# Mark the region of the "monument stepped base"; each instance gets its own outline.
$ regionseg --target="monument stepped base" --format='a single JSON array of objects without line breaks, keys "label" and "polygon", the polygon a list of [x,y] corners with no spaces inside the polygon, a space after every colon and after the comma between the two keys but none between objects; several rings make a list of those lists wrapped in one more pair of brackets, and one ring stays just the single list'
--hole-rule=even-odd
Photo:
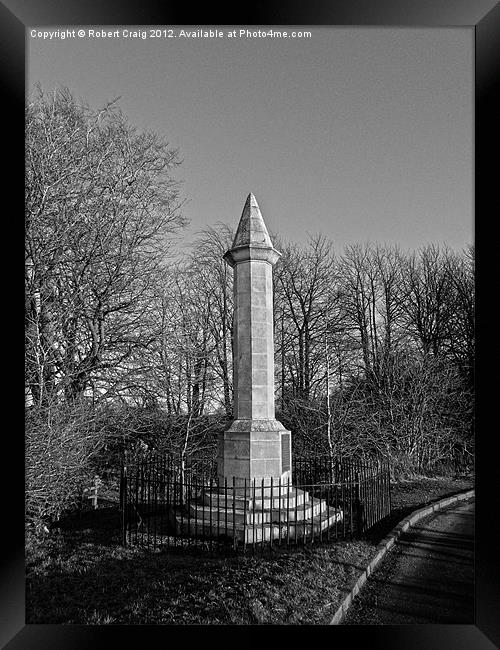
[{"label": "monument stepped base", "polygon": [[176,531],[178,535],[200,538],[223,538],[245,544],[249,544],[280,540],[298,541],[303,538],[316,535],[341,522],[343,518],[342,509],[330,507],[325,500],[310,496],[307,492],[292,488],[281,494],[272,497],[256,498],[226,495],[223,491],[204,493],[201,503],[192,503],[182,515],[176,513],[175,518]]}]

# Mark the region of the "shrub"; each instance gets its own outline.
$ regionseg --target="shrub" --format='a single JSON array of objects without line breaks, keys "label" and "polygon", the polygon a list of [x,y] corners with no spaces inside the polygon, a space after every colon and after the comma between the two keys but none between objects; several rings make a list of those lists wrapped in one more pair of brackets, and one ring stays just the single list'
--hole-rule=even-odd
[{"label": "shrub", "polygon": [[95,474],[94,460],[105,444],[101,421],[93,407],[80,403],[75,405],[28,409],[26,417],[26,514],[29,522],[37,527],[46,522],[57,520],[63,512],[79,504],[85,487],[89,486]]}]

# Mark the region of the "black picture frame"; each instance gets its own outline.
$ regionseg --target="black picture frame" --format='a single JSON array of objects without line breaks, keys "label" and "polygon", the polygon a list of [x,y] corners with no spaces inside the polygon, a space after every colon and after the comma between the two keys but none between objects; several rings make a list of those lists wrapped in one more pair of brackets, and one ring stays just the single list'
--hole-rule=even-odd
[{"label": "black picture frame", "polygon": [[[29,26],[130,24],[135,25],[277,25],[341,26],[469,27],[475,34],[475,238],[477,252],[477,341],[476,460],[475,625],[376,626],[280,629],[279,633],[259,626],[245,629],[245,640],[252,642],[256,635],[268,638],[268,643],[286,643],[290,632],[295,643],[318,643],[318,632],[329,644],[346,643],[350,648],[366,639],[370,648],[477,650],[499,647],[500,633],[499,576],[496,567],[497,542],[492,533],[496,510],[497,471],[494,452],[496,433],[495,420],[491,417],[497,398],[492,379],[481,371],[481,363],[496,366],[492,353],[498,349],[495,321],[487,308],[495,301],[487,279],[495,277],[496,251],[488,249],[495,244],[489,235],[489,225],[499,213],[493,195],[498,183],[498,163],[491,159],[498,136],[499,104],[494,95],[500,76],[500,4],[493,0],[311,0],[306,3],[277,1],[250,3],[236,10],[208,3],[194,15],[188,7],[158,0],[109,0],[105,2],[94,0],[4,0],[0,5],[0,65],[4,94],[4,153],[8,158],[4,179],[4,207],[7,197],[14,197],[13,207],[4,212],[4,227],[13,227],[16,242],[21,209],[24,157],[20,142],[24,141],[25,31]],[[0,641],[7,650],[38,648],[63,649],[108,647],[112,644],[148,648],[174,641],[173,633],[200,635],[204,643],[240,643],[242,630],[218,626],[173,628],[168,626],[99,626],[25,625],[24,516],[24,441],[15,415],[15,425],[6,425],[17,401],[6,400],[3,443],[4,477],[7,466],[14,469],[3,482],[2,499],[4,548],[0,568],[1,632]],[[22,289],[16,290],[16,283],[5,282],[8,308],[4,313],[24,313],[9,306],[21,301]],[[14,396],[24,399],[23,383],[12,382],[12,364],[4,362]],[[10,247],[9,234],[4,234],[4,250]],[[6,135],[14,137],[11,147],[5,145]],[[22,324],[14,332],[22,332]]]}]

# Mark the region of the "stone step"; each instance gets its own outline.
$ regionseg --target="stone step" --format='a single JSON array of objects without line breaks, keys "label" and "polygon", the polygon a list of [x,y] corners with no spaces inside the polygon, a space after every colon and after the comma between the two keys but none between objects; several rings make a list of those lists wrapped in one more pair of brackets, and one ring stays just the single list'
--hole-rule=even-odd
[{"label": "stone step", "polygon": [[255,509],[264,510],[272,509],[277,510],[293,509],[301,507],[310,499],[309,493],[302,490],[293,488],[288,491],[285,487],[280,490],[273,487],[272,496],[272,500],[270,490],[264,489],[264,496],[262,497],[260,488],[256,493],[254,500]]},{"label": "stone step", "polygon": [[272,539],[278,539],[280,532],[280,526],[268,523],[245,526],[241,523],[228,522],[227,528],[221,520],[219,527],[216,522],[205,520],[201,518],[194,519],[180,518],[177,514],[177,531],[179,535],[193,536],[200,538],[222,538],[235,539],[239,542],[246,540],[246,543],[269,541],[272,535]]},{"label": "stone step", "polygon": [[308,499],[302,504],[294,508],[279,508],[271,510],[265,510],[264,512],[271,512],[271,520],[275,522],[300,521],[307,520],[320,514],[328,509],[326,501],[321,499],[315,498],[308,495]]},{"label": "stone step", "polygon": [[203,496],[203,502],[208,505],[212,502],[212,507],[225,507],[226,505],[231,508],[235,500],[235,509],[258,510],[279,509],[294,508],[303,505],[309,498],[309,494],[299,489],[293,489],[288,490],[287,487],[282,487],[280,492],[279,487],[273,487],[271,500],[271,490],[268,486],[264,488],[264,495],[262,495],[262,490],[260,486],[255,488],[255,490],[248,488],[245,495],[240,492],[239,488],[234,496],[232,487],[227,489],[227,493],[223,490],[204,491]]},{"label": "stone step", "polygon": [[270,523],[271,519],[271,512],[269,511],[243,509],[238,506],[233,509],[229,504],[227,510],[223,507],[216,508],[216,504],[211,507],[208,505],[202,505],[190,504],[190,514],[194,517],[204,521],[210,521],[224,525],[226,520],[232,525],[233,519],[239,524],[244,521],[248,524],[253,524]]},{"label": "stone step", "polygon": [[294,540],[298,540],[304,537],[308,537],[316,535],[325,530],[339,523],[343,520],[343,514],[342,510],[338,509],[335,512],[333,508],[328,511],[325,511],[311,519],[301,522],[290,522],[288,525],[290,539]]},{"label": "stone step", "polygon": [[230,540],[234,539],[238,542],[243,542],[250,544],[280,539],[285,542],[287,538],[291,541],[298,541],[303,538],[316,535],[342,521],[343,515],[341,510],[334,511],[321,508],[322,511],[306,520],[289,521],[279,524],[261,523],[245,524],[228,520],[227,528],[222,520],[217,526],[217,521],[204,519],[199,517],[191,518],[176,516],[178,534],[202,538],[226,538]]},{"label": "stone step", "polygon": [[315,498],[310,498],[301,505],[295,508],[285,508],[279,507],[275,509],[258,510],[246,509],[238,507],[228,507],[227,512],[225,508],[206,505],[190,504],[190,516],[204,520],[225,524],[226,520],[232,523],[233,519],[239,523],[244,521],[248,524],[274,523],[290,521],[299,521],[313,517],[328,509],[326,501]]}]

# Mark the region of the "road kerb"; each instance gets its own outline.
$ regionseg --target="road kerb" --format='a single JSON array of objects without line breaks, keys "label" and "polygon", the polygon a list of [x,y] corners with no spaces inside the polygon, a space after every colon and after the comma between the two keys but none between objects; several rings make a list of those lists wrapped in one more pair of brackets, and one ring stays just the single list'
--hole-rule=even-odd
[{"label": "road kerb", "polygon": [[338,625],[346,614],[354,598],[358,593],[370,574],[372,573],[385,556],[387,552],[397,541],[403,532],[407,531],[409,527],[430,514],[461,501],[474,497],[475,490],[471,489],[460,493],[451,497],[447,497],[415,511],[400,522],[396,526],[377,546],[378,550],[375,556],[370,562],[367,567],[358,578],[349,593],[344,599],[331,620],[330,625]]}]

